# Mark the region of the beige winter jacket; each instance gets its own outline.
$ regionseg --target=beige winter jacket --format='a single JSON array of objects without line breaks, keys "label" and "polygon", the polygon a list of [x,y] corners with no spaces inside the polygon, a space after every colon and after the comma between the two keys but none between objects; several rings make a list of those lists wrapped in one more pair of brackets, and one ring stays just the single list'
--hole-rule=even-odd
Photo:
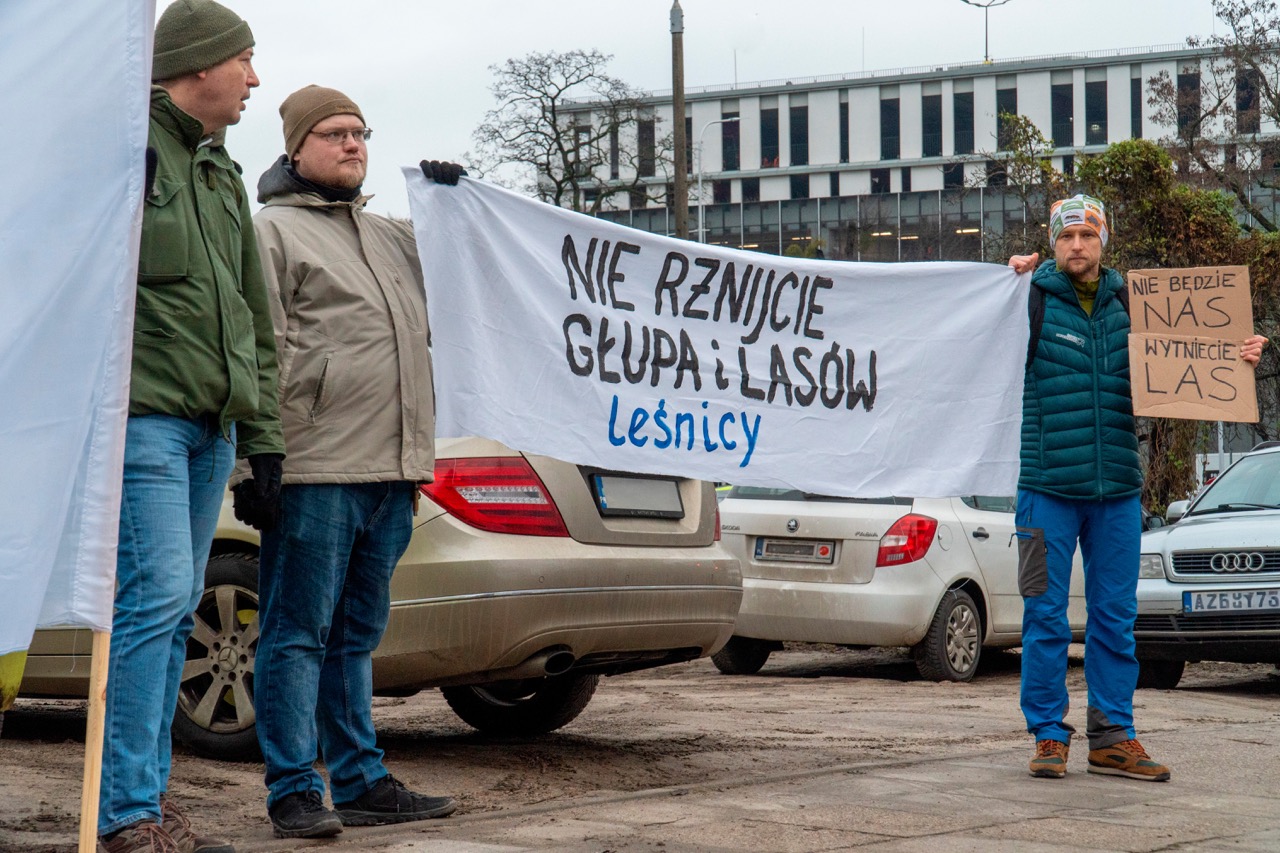
[{"label": "beige winter jacket", "polygon": [[423,280],[411,226],[363,211],[367,196],[352,202],[329,202],[314,194],[292,192],[270,196],[254,221],[270,298],[280,371],[280,406],[287,456],[284,463],[284,483],[350,483],[401,480],[428,482],[434,478],[434,400]]}]

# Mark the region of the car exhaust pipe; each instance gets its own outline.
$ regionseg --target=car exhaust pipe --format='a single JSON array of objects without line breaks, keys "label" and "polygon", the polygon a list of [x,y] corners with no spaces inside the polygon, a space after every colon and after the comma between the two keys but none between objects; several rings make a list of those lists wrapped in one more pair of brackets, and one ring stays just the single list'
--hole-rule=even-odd
[{"label": "car exhaust pipe", "polygon": [[557,650],[547,654],[543,666],[545,674],[549,676],[556,676],[569,672],[576,660],[575,656],[567,650]]},{"label": "car exhaust pipe", "polygon": [[[536,653],[521,663],[507,670],[500,671],[500,678],[511,679],[532,678],[561,675],[570,670],[576,661],[575,655],[566,648],[553,648]],[[497,671],[493,675],[499,675]]]}]

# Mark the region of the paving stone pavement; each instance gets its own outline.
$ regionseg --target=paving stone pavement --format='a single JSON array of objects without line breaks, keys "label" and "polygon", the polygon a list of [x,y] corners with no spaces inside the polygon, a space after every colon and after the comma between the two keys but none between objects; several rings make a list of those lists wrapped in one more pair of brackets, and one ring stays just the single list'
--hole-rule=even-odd
[{"label": "paving stone pavement", "polygon": [[549,806],[465,815],[428,823],[348,831],[325,843],[266,840],[238,845],[241,852],[304,851],[403,853],[518,853],[553,850],[574,853],[773,851],[777,853],[854,850],[967,853],[1083,853],[1087,851],[1232,851],[1236,853],[1280,852],[1280,786],[1273,781],[1280,752],[1280,708],[1271,722],[1190,726],[1160,733],[1157,759],[1171,765],[1171,782],[1149,783],[1086,773],[1086,741],[1075,739],[1067,776],[1061,780],[1033,779],[1025,769],[1032,748],[961,752],[912,759],[854,764],[820,770],[613,795],[606,792]]}]

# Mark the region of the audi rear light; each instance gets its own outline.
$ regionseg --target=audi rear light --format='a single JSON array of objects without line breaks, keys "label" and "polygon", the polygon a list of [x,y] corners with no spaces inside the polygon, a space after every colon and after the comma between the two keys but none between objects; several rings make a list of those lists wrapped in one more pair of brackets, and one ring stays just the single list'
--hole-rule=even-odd
[{"label": "audi rear light", "polygon": [[475,528],[491,532],[526,535],[567,537],[569,533],[553,500],[528,461],[522,457],[483,457],[479,458],[449,458],[436,460],[434,483],[421,485],[421,492],[459,520]]},{"label": "audi rear light", "polygon": [[934,538],[938,524],[937,520],[926,516],[915,514],[908,514],[898,519],[880,539],[876,562],[877,567],[893,566],[905,564],[919,560],[926,554]]}]

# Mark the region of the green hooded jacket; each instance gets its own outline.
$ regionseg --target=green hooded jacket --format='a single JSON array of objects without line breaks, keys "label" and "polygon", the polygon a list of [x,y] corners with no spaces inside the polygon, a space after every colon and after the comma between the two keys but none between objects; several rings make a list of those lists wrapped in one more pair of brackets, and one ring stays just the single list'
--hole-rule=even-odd
[{"label": "green hooded jacket", "polygon": [[277,396],[277,359],[266,290],[246,193],[237,168],[217,137],[203,143],[202,123],[180,110],[162,87],[152,87],[148,145],[158,154],[155,182],[144,209],[135,314],[130,404],[130,415],[163,414],[185,418],[215,415],[225,436],[236,423],[238,456],[284,452]]}]

